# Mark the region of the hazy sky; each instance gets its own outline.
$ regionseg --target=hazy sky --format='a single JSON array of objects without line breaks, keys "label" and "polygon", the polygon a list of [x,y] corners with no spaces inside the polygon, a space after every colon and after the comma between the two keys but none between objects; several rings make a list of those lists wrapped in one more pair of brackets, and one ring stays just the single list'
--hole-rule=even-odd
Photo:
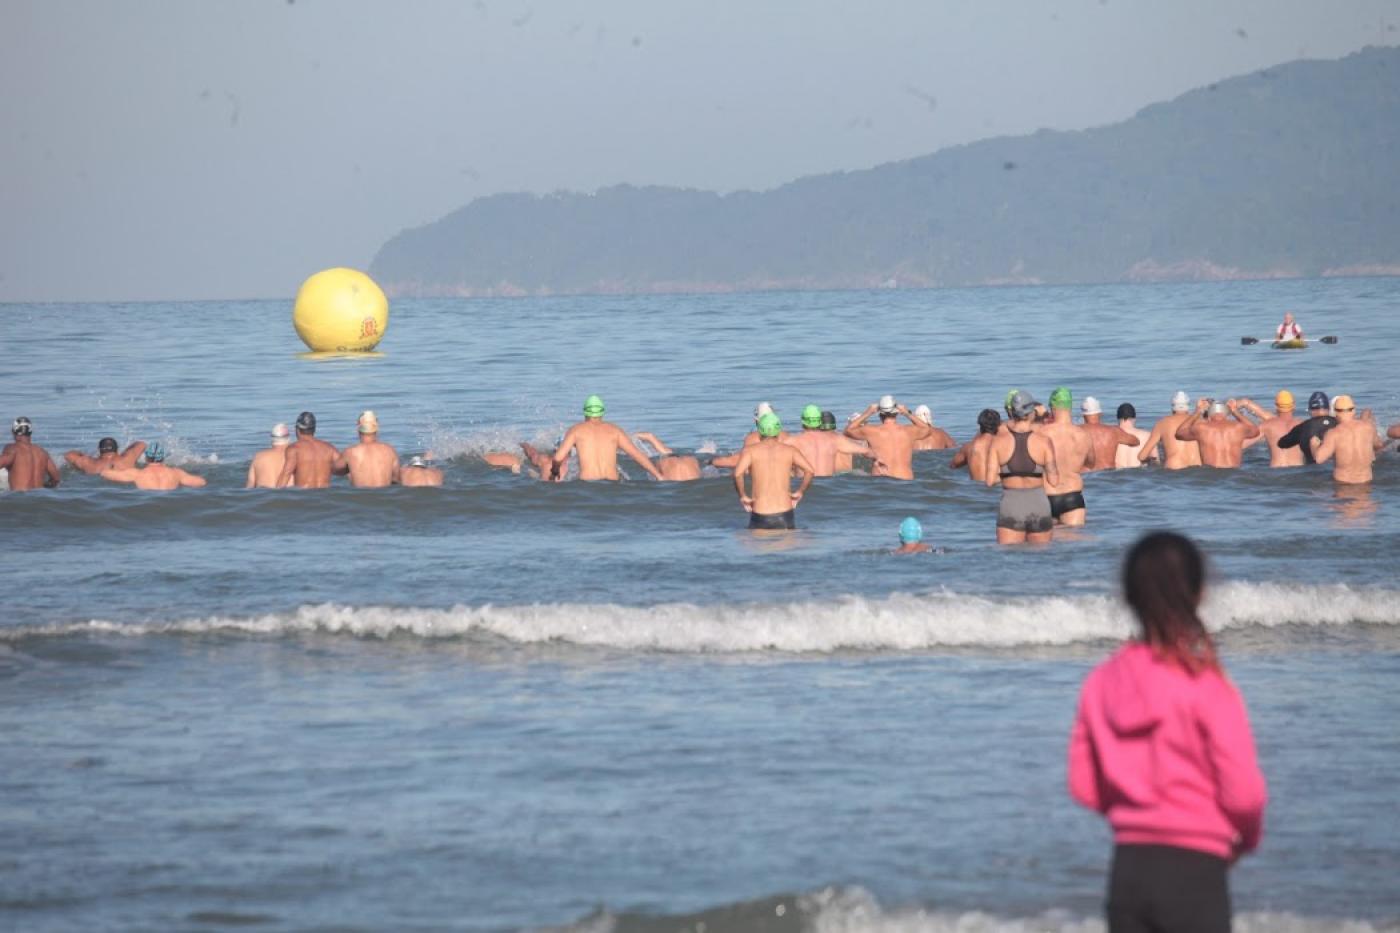
[{"label": "hazy sky", "polygon": [[1400,43],[1398,0],[1050,0],[875,0],[841,3],[818,0],[594,0],[590,2],[399,0],[0,0],[0,301],[291,296],[309,273],[331,265],[367,266],[379,245],[402,229],[436,219],[478,196],[505,191],[589,190],[620,182],[732,189],[770,187],[806,174],[866,167],[993,135],[1085,127],[1123,120],[1143,106],[1218,79],[1301,57],[1336,58],[1369,44]]}]

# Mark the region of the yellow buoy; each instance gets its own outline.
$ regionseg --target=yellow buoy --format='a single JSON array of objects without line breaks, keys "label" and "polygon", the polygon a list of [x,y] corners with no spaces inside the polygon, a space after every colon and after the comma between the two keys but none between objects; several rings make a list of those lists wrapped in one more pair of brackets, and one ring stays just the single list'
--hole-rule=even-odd
[{"label": "yellow buoy", "polygon": [[293,312],[293,321],[297,334],[313,352],[359,352],[372,350],[382,338],[387,327],[388,302],[384,293],[370,277],[362,272],[347,268],[333,268],[316,273],[305,280],[297,294]]}]

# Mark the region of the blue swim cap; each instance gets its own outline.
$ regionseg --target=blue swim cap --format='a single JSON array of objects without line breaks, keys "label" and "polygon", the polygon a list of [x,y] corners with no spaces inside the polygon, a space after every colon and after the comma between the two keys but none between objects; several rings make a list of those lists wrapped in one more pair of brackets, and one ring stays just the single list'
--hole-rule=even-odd
[{"label": "blue swim cap", "polygon": [[147,462],[162,462],[166,457],[166,450],[160,442],[151,442],[147,447],[144,453],[144,457]]},{"label": "blue swim cap", "polygon": [[904,544],[920,542],[924,533],[920,522],[914,517],[910,516],[905,518],[901,523],[899,529],[899,540]]}]

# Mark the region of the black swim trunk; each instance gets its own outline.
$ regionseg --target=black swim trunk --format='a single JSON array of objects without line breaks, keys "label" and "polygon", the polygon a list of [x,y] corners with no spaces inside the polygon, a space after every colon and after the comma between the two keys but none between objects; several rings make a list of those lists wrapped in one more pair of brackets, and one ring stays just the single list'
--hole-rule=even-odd
[{"label": "black swim trunk", "polygon": [[1086,505],[1081,490],[1068,493],[1048,496],[1052,516],[1057,519],[1061,517],[1066,512],[1085,509]]},{"label": "black swim trunk", "polygon": [[750,513],[750,519],[748,527],[752,529],[782,530],[791,530],[796,528],[795,519],[795,510],[791,509],[783,513],[770,514]]}]

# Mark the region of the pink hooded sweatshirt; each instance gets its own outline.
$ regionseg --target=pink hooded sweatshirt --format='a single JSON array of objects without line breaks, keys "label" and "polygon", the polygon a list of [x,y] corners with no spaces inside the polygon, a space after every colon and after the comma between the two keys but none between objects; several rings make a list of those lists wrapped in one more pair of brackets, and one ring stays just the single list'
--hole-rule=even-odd
[{"label": "pink hooded sweatshirt", "polygon": [[1134,642],[1125,646],[1089,674],[1084,683],[1070,740],[1068,776],[1071,795],[1081,804],[1105,815],[1114,830],[1115,843],[1165,845],[1200,851],[1231,859],[1258,847],[1267,795],[1243,701],[1236,688],[1221,673],[1205,670],[1193,676],[1176,664],[1157,659],[1148,645]]}]

